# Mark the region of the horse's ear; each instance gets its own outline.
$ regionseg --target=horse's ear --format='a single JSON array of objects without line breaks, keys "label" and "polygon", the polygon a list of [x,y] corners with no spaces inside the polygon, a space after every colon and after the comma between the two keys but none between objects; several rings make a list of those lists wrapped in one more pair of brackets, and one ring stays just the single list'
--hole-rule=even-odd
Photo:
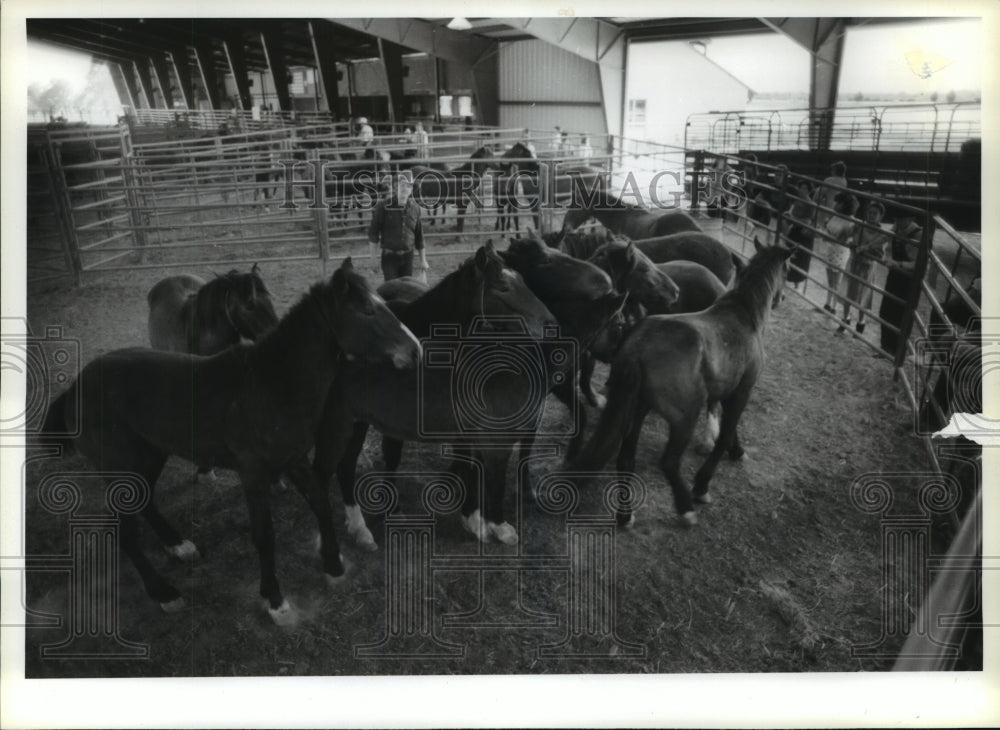
[{"label": "horse's ear", "polygon": [[476,268],[481,272],[485,270],[489,260],[485,245],[476,251],[474,258]]},{"label": "horse's ear", "polygon": [[492,239],[488,239],[484,245],[487,254],[495,254],[495,248]]},{"label": "horse's ear", "polygon": [[252,266],[250,274],[259,275],[260,269],[259,265],[256,261]]},{"label": "horse's ear", "polygon": [[756,251],[758,252],[762,251],[765,247],[761,244],[757,238],[755,236],[754,241],[754,246]]},{"label": "horse's ear", "polygon": [[352,257],[348,256],[343,261],[339,269],[348,272],[353,272],[354,268],[353,266]]}]

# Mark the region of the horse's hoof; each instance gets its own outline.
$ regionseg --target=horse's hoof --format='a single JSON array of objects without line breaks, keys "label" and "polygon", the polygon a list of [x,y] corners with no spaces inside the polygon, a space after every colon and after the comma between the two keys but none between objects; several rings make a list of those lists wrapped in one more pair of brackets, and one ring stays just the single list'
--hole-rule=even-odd
[{"label": "horse's hoof", "polygon": [[692,510],[681,515],[680,520],[682,525],[687,527],[691,527],[697,525],[698,521],[696,513]]},{"label": "horse's hoof", "polygon": [[161,602],[160,605],[162,610],[167,613],[177,613],[183,610],[186,605],[185,599],[182,596],[167,602]]},{"label": "horse's hoof", "polygon": [[714,501],[712,496],[707,493],[703,494],[697,494],[693,495],[694,501],[701,504],[710,504]]},{"label": "horse's hoof", "polygon": [[480,542],[489,542],[489,533],[485,523],[482,518],[479,510],[475,510],[471,515],[461,517],[463,527],[478,538]]},{"label": "horse's hoof", "polygon": [[286,599],[285,599],[279,607],[275,609],[268,606],[268,612],[273,622],[279,626],[292,626],[297,622],[298,618],[297,612]]},{"label": "horse's hoof", "polygon": [[516,530],[509,523],[505,522],[498,524],[487,521],[487,526],[491,535],[500,542],[507,545],[514,545],[518,543],[518,536]]},{"label": "horse's hoof", "polygon": [[346,570],[345,573],[339,576],[333,576],[329,574],[325,574],[325,579],[328,587],[335,590],[345,584],[347,579]]},{"label": "horse's hoof", "polygon": [[594,393],[591,402],[593,407],[600,410],[604,409],[607,403],[607,399],[605,396],[598,393]]},{"label": "horse's hoof", "polygon": [[366,551],[370,552],[374,552],[378,550],[378,546],[373,535],[368,528],[363,526],[359,529],[353,531],[349,531],[349,534],[355,542],[357,546]]},{"label": "horse's hoof", "polygon": [[193,562],[201,560],[200,552],[192,542],[188,540],[184,540],[176,545],[168,546],[164,546],[165,551],[170,555],[184,562]]},{"label": "horse's hoof", "polygon": [[628,519],[623,523],[619,523],[618,526],[619,528],[627,530],[631,530],[634,526],[636,521],[634,513],[629,515]]}]

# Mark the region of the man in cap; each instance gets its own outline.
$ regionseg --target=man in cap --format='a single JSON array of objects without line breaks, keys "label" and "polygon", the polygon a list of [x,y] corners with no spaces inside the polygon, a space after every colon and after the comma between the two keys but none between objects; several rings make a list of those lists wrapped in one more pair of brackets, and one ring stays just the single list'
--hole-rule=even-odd
[{"label": "man in cap", "polygon": [[[379,200],[374,209],[368,235],[373,272],[378,273],[381,267],[385,281],[413,274],[414,251],[419,252],[419,267],[422,274],[428,270],[422,231],[419,206],[412,196],[413,184],[411,175],[408,171],[392,174],[390,182],[392,189],[389,195]],[[381,256],[376,256],[377,246],[381,246]]]},{"label": "man in cap", "polygon": [[356,122],[358,131],[358,138],[361,145],[368,146],[374,141],[374,133],[372,127],[369,125],[366,117],[359,117]]}]

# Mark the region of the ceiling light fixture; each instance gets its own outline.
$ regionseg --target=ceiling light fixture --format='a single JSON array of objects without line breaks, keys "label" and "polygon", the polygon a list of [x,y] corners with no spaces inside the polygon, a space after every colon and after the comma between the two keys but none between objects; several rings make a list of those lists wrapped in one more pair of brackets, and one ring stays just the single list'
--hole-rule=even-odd
[{"label": "ceiling light fixture", "polygon": [[465,17],[456,17],[449,21],[446,27],[452,30],[463,31],[471,30],[473,26]]}]

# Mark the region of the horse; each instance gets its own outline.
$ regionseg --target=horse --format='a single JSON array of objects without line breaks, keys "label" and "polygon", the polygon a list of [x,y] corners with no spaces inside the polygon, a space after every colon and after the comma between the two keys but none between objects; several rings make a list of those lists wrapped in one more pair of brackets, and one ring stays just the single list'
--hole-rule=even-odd
[{"label": "horse", "polygon": [[[509,229],[512,222],[515,229],[519,229],[518,217],[515,212],[523,207],[517,200],[517,182],[520,181],[522,192],[529,202],[528,208],[532,214],[535,229],[540,228],[540,162],[523,143],[517,142],[501,156],[499,165],[504,174],[495,179],[494,186],[498,215],[495,230],[503,232]],[[607,191],[607,172],[603,169],[587,165],[576,164],[570,165],[560,164],[557,169],[550,164],[550,174],[557,176],[552,189],[557,199],[575,192],[583,185],[587,191]]]},{"label": "horse", "polygon": [[691,261],[678,260],[657,264],[657,267],[674,281],[681,293],[668,312],[673,314],[698,312],[708,308],[726,291],[726,286],[705,266]]},{"label": "horse", "polygon": [[653,210],[627,203],[619,197],[604,190],[597,190],[589,195],[589,199],[568,208],[563,220],[563,230],[568,231],[574,230],[591,217],[595,218],[613,233],[624,235],[636,240],[668,235],[683,232],[701,232],[701,228],[693,218],[682,210]]},{"label": "horse", "polygon": [[154,349],[202,355],[212,355],[244,339],[255,341],[265,332],[274,327],[278,321],[269,292],[259,274],[259,266],[255,263],[249,273],[241,273],[235,270],[207,282],[194,275],[184,274],[164,278],[151,288],[147,296],[149,308],[148,325],[150,344]]},{"label": "horse", "polygon": [[681,294],[679,287],[666,272],[659,267],[632,242],[615,242],[603,245],[588,261],[604,270],[610,277],[616,290],[629,293],[628,307],[634,321],[646,314],[663,314],[675,311],[674,306]]},{"label": "horse", "polygon": [[[664,236],[633,241],[638,249],[656,264],[682,260],[700,264],[708,269],[725,285],[729,286],[744,264],[737,254],[729,249],[713,236],[699,232],[682,232]],[[558,244],[561,250],[577,258],[590,259],[600,248],[614,241],[614,235],[606,229],[582,235],[571,233],[559,237]],[[549,235],[550,246],[557,241],[556,237]]]},{"label": "horse", "polygon": [[[691,493],[680,471],[681,459],[692,437],[701,411],[718,403],[722,406],[721,426],[716,444],[695,476],[694,501],[709,503],[708,484],[724,451],[734,460],[745,458],[736,427],[764,365],[763,336],[770,313],[781,297],[791,249],[776,246],[759,250],[735,284],[705,311],[691,314],[650,316],[641,321],[628,335],[611,367],[607,403],[593,436],[579,456],[568,465],[570,471],[598,472],[618,447],[619,472],[633,472],[640,429],[650,409],[657,412],[669,423],[669,439],[659,463],[672,489],[677,511],[684,525],[697,524]],[[627,505],[618,509],[617,524],[630,527],[635,520]]]},{"label": "horse", "polygon": [[564,229],[547,234],[543,237],[549,246],[556,248],[578,259],[587,260],[601,247],[613,240],[612,235],[608,229],[602,226],[587,232],[568,232]]},{"label": "horse", "polygon": [[[100,473],[133,473],[147,484],[151,495],[141,511],[171,555],[187,561],[200,558],[197,548],[166,521],[155,505],[153,488],[170,454],[199,463],[238,471],[249,510],[252,538],[260,560],[260,591],[273,621],[281,625],[295,622],[295,611],[282,595],[275,573],[274,536],[268,502],[270,484],[282,473],[289,476],[310,505],[319,525],[323,569],[329,583],[337,584],[345,573],[333,525],[331,507],[325,490],[314,480],[307,457],[335,374],[346,362],[391,363],[390,368],[414,369],[420,357],[420,345],[352,266],[349,257],[328,281],[317,284],[259,342],[234,346],[210,357],[137,348],[112,351],[90,362],[66,391],[49,407],[43,431],[53,443],[78,449]],[[169,612],[179,611],[185,605],[180,593],[155,570],[140,548],[136,515],[121,515],[121,545],[142,578],[147,594]],[[78,432],[74,438],[54,435]]]},{"label": "horse", "polygon": [[464,218],[470,203],[479,199],[475,196],[482,186],[482,179],[491,164],[492,151],[484,146],[477,149],[468,160],[458,167],[447,172],[421,164],[412,165],[410,169],[414,177],[415,185],[413,193],[421,207],[428,212],[428,222],[433,225],[439,212],[442,222],[448,203],[454,204],[457,212],[457,231],[462,232],[464,228]]},{"label": "horse", "polygon": [[[357,464],[370,424],[383,433],[382,445],[386,471],[394,472],[400,463],[404,441],[442,441],[430,434],[460,430],[450,409],[461,406],[461,395],[454,394],[453,374],[426,366],[419,378],[357,368],[345,370],[338,380],[340,413],[333,407],[325,438],[319,440],[314,465],[320,483],[327,484],[334,464],[346,508],[348,531],[358,545],[373,551],[377,546],[356,502],[354,491]],[[489,243],[431,289],[417,281],[392,280],[378,289],[405,325],[421,339],[434,336],[434,326],[453,322],[459,339],[449,344],[466,346],[476,338],[468,339],[473,324],[488,323],[493,333],[488,341],[509,340],[522,330],[504,327],[523,322],[524,330],[534,341],[543,339],[546,327],[555,327],[555,318],[532,293],[519,275],[507,268]],[[462,511],[462,525],[484,542],[491,537],[505,543],[517,542],[516,530],[503,520],[502,507],[507,460],[513,444],[491,449],[480,454],[492,464],[486,479],[486,503],[480,506],[475,491],[467,488]],[[502,404],[523,403],[523,376],[507,374],[489,378],[475,396]],[[458,446],[453,471],[465,472],[464,459],[473,457],[475,443]],[[425,421],[421,429],[417,410],[423,405]],[[354,421],[349,430],[342,421]],[[487,443],[493,434],[485,433]]]}]

